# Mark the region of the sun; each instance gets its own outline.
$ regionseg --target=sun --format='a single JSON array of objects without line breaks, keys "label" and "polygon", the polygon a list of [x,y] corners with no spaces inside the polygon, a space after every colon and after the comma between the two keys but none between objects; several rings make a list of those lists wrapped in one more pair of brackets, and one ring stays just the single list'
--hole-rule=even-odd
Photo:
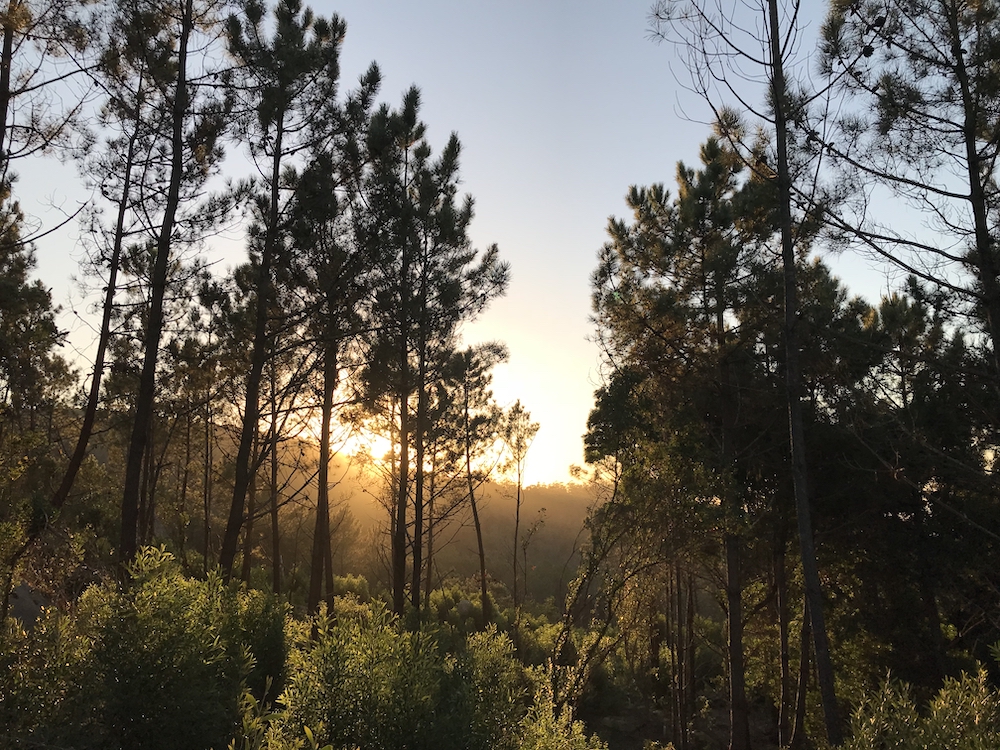
[{"label": "sun", "polygon": [[[396,450],[393,441],[384,435],[363,425],[341,423],[335,420],[331,423],[330,436],[330,449],[333,456],[362,457],[377,464],[389,464],[392,455]],[[322,420],[318,414],[303,420],[299,433],[300,438],[317,445],[321,442]]]}]

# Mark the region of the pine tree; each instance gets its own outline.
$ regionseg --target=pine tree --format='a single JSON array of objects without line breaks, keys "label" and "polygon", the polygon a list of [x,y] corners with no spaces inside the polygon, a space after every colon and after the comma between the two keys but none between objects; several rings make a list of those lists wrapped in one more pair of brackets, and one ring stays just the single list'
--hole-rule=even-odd
[{"label": "pine tree", "polygon": [[164,304],[177,251],[176,234],[191,232],[197,240],[198,234],[217,220],[222,207],[192,204],[221,155],[220,135],[227,124],[223,104],[200,93],[193,86],[193,75],[208,76],[212,73],[198,69],[194,59],[198,42],[218,29],[217,5],[181,0],[175,7],[152,0],[124,0],[117,6],[127,38],[137,42],[124,50],[132,69],[153,77],[167,106],[156,113],[160,118],[148,143],[151,160],[146,174],[155,182],[145,186],[155,192],[155,197],[146,192],[139,211],[159,218],[145,228],[148,233],[148,251],[153,259],[149,269],[149,305],[145,313],[142,340],[142,363],[135,404],[135,413],[126,461],[118,558],[121,569],[135,556],[140,530],[140,503],[156,394],[157,367],[165,320]]},{"label": "pine tree", "polygon": [[265,179],[253,202],[256,225],[252,249],[256,256],[254,287],[254,320],[244,406],[233,493],[219,561],[225,575],[230,575],[237,551],[239,534],[246,516],[246,497],[253,473],[252,447],[259,432],[260,396],[264,367],[273,343],[275,320],[281,318],[275,288],[278,265],[288,265],[287,210],[296,181],[294,170],[302,168],[297,159],[307,149],[334,140],[339,116],[337,89],[339,78],[339,53],[346,27],[340,17],[316,18],[296,0],[284,0],[274,8],[275,26],[270,40],[263,28],[265,9],[262,3],[252,0],[244,6],[245,22],[235,15],[229,19],[230,52],[242,63],[239,89],[243,102],[241,130]]},{"label": "pine tree", "polygon": [[369,211],[359,236],[364,247],[389,249],[392,255],[376,272],[372,328],[378,332],[371,345],[370,363],[365,370],[366,402],[373,407],[387,396],[397,417],[399,456],[392,523],[392,580],[394,612],[402,613],[405,603],[407,562],[407,508],[411,501],[411,446],[413,451],[413,564],[411,570],[411,604],[419,610],[425,497],[424,456],[428,429],[429,393],[455,345],[460,323],[475,318],[493,298],[505,292],[509,271],[494,245],[479,256],[466,235],[473,216],[472,198],[457,199],[459,143],[454,133],[436,161],[424,137],[425,127],[419,120],[419,92],[410,88],[398,112],[384,106],[373,116],[367,146],[373,165],[364,190]]}]

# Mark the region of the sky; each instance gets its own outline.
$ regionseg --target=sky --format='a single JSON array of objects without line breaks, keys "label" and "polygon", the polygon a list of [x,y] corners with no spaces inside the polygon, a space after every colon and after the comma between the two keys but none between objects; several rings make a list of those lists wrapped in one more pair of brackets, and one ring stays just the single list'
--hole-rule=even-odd
[{"label": "sky", "polygon": [[[710,133],[708,107],[682,86],[688,75],[674,47],[651,39],[647,0],[319,0],[310,5],[319,16],[340,15],[348,25],[342,56],[342,86],[349,89],[374,60],[383,74],[381,99],[395,106],[411,84],[421,89],[421,115],[436,153],[454,131],[462,142],[461,188],[473,197],[477,208],[470,235],[478,249],[496,243],[512,271],[509,293],[463,331],[466,344],[498,339],[508,344],[510,360],[496,369],[493,392],[503,406],[520,399],[540,428],[526,462],[528,484],[568,481],[570,464],[583,464],[582,439],[594,392],[601,384],[600,358],[592,337],[589,279],[611,215],[624,216],[628,186],[664,182],[671,188],[679,159],[696,165],[699,145]],[[68,228],[61,242],[39,242],[39,273],[70,316],[85,306],[68,280],[80,255]],[[37,196],[27,207],[49,225],[79,197],[68,188],[73,173],[50,164],[41,171],[22,172],[19,188]],[[841,258],[832,263],[854,291],[876,295],[886,282],[857,259]],[[79,342],[90,332],[75,318],[67,324]]]}]

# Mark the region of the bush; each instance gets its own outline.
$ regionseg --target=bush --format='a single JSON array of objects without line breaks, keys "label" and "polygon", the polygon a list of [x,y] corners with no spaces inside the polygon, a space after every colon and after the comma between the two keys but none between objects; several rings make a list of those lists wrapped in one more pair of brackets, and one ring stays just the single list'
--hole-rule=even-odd
[{"label": "bush", "polygon": [[13,747],[47,744],[73,748],[195,750],[225,746],[239,717],[239,700],[245,686],[262,691],[268,681],[280,680],[285,659],[283,609],[260,592],[246,592],[224,585],[216,575],[204,581],[185,578],[169,553],[149,549],[141,551],[132,569],[132,583],[124,588],[111,584],[93,587],[83,594],[72,617],[51,611],[30,635],[9,630],[11,670],[3,676],[3,712]]},{"label": "bush", "polygon": [[338,602],[337,620],[322,623],[316,643],[302,642],[291,658],[290,680],[282,700],[286,707],[286,734],[297,735],[303,725],[313,727],[319,742],[331,742],[334,747],[395,748],[509,748],[524,710],[520,667],[513,659],[509,640],[492,632],[475,635],[453,655],[440,651],[432,631],[400,632],[396,619],[380,604],[363,605]]},{"label": "bush", "polygon": [[959,679],[948,679],[929,705],[927,713],[923,715],[918,711],[906,684],[888,680],[877,694],[864,700],[852,718],[852,738],[847,746],[848,750],[963,750],[991,750],[1000,747],[1000,695],[989,685],[986,671],[982,668],[975,676],[964,673]]}]

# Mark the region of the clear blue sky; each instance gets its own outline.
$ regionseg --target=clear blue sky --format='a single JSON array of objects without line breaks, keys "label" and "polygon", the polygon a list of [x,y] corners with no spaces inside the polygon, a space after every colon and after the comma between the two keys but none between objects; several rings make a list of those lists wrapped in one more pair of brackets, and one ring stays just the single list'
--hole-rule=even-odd
[{"label": "clear blue sky", "polygon": [[[589,280],[609,215],[623,215],[627,186],[657,182],[673,185],[677,160],[696,163],[698,146],[709,134],[707,107],[679,85],[688,77],[671,46],[649,39],[649,0],[401,0],[320,0],[311,6],[318,15],[336,13],[346,20],[348,29],[342,57],[342,82],[349,88],[374,59],[383,72],[382,100],[396,105],[412,83],[422,89],[422,114],[432,146],[439,149],[454,130],[462,141],[462,187],[476,199],[473,241],[481,248],[495,242],[512,266],[512,283],[507,297],[496,302],[479,322],[465,329],[467,343],[498,338],[508,344],[512,358],[496,372],[495,393],[505,406],[519,397],[541,427],[526,464],[528,482],[565,481],[571,463],[582,463],[582,434],[600,377],[598,352],[588,338],[591,334]],[[66,305],[69,293],[65,281],[73,270],[63,243],[43,242],[39,244],[40,276],[53,287],[57,302]],[[71,183],[73,172],[58,176],[51,165],[42,173],[22,173],[21,190],[34,190],[44,202],[66,203],[59,185]],[[859,283],[864,265],[850,260],[847,268],[837,267],[858,291],[874,294],[885,284],[878,273],[865,275],[869,288]],[[44,204],[27,205],[28,210],[44,214]],[[51,226],[52,211],[42,221]]]}]

